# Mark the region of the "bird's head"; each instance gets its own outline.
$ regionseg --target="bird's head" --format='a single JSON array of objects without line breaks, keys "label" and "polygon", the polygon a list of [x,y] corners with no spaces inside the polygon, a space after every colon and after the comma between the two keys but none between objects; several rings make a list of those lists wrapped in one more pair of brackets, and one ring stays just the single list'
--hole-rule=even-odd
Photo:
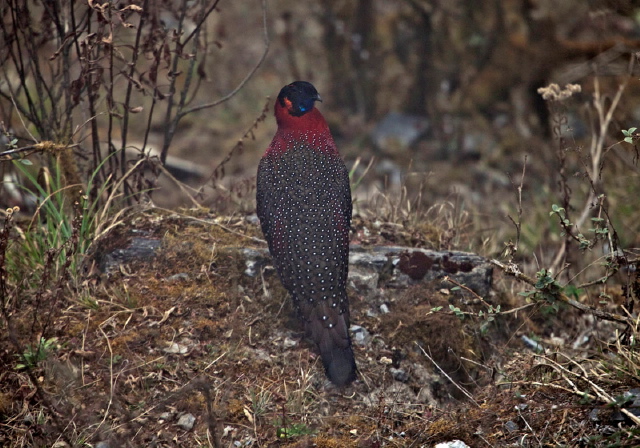
[{"label": "bird's head", "polygon": [[275,103],[274,113],[278,127],[277,132],[266,154],[275,153],[281,153],[302,143],[306,143],[320,150],[338,155],[328,124],[321,113],[314,105],[316,101],[322,101],[316,89],[311,83],[303,81],[295,81],[283,87],[280,92]]},{"label": "bird's head", "polygon": [[316,89],[311,83],[303,81],[296,81],[283,87],[278,95],[276,107],[280,106],[283,109],[287,111],[289,115],[296,117],[300,117],[313,110],[315,101],[322,101],[322,100]]}]

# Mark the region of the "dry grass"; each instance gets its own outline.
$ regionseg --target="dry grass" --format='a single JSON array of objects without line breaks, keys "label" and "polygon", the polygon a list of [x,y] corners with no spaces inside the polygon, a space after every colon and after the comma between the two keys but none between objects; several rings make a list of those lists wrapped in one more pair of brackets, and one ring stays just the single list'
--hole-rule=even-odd
[{"label": "dry grass", "polygon": [[[297,324],[288,323],[289,308],[285,292],[272,273],[251,279],[243,274],[245,265],[232,248],[255,244],[258,228],[237,217],[222,221],[203,211],[180,213],[151,209],[127,214],[90,256],[108,252],[137,234],[162,240],[160,252],[151,260],[128,263],[77,290],[46,313],[50,323],[44,336],[51,343],[42,359],[28,368],[18,370],[16,354],[24,353],[38,334],[30,331],[35,309],[25,307],[5,309],[3,320],[12,322],[19,349],[3,350],[0,435],[5,446],[18,447],[66,442],[72,447],[105,439],[122,446],[172,445],[191,446],[228,446],[234,441],[262,446],[380,446],[413,446],[458,437],[473,446],[484,443],[499,447],[523,438],[543,444],[576,444],[593,437],[595,447],[617,438],[634,441],[634,426],[620,427],[611,434],[587,418],[592,409],[623,409],[617,397],[637,384],[638,361],[634,351],[620,341],[614,343],[616,357],[572,356],[569,345],[545,355],[513,355],[519,333],[536,331],[535,312],[524,319],[515,313],[497,313],[488,331],[482,330],[484,299],[464,302],[464,321],[446,308],[452,296],[424,287],[406,291],[404,298],[397,297],[392,313],[378,318],[367,316],[368,304],[352,293],[353,320],[368,329],[380,342],[356,350],[362,380],[344,392],[329,387],[316,354],[299,337]],[[408,384],[393,380],[384,358],[393,359],[392,346],[404,353],[401,363],[411,374]],[[187,431],[176,425],[183,413],[197,417],[193,429]],[[562,319],[574,319],[566,311],[546,321],[553,329]],[[511,420],[519,427],[511,433],[504,427]],[[413,350],[416,339],[427,351]],[[513,300],[504,295],[503,310]],[[571,335],[585,329],[576,327]]]}]

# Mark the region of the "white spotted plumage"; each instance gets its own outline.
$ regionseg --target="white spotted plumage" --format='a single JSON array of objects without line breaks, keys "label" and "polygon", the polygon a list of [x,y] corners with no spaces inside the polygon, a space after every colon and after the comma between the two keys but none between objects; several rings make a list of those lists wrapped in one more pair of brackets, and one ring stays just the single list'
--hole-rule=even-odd
[{"label": "white spotted plumage", "polygon": [[[312,340],[318,345],[327,374],[334,383],[341,385],[349,384],[355,377],[355,365],[349,334],[349,308],[346,287],[348,269],[349,233],[352,209],[348,172],[336,149],[335,144],[321,115],[312,107],[294,117],[280,115],[285,107],[296,108],[295,100],[287,102],[282,99],[284,91],[297,83],[284,87],[275,108],[279,128],[269,149],[260,162],[257,180],[257,212],[277,271],[284,286],[291,294],[294,306]],[[305,122],[312,130],[304,129]]]}]

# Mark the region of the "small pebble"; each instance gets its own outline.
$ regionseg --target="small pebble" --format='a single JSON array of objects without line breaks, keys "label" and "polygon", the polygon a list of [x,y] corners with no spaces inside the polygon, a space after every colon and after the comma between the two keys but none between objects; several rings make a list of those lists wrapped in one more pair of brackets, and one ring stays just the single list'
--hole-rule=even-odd
[{"label": "small pebble", "polygon": [[403,383],[408,381],[409,380],[409,376],[407,372],[406,372],[402,369],[398,369],[391,367],[389,370],[395,380]]},{"label": "small pebble", "polygon": [[459,440],[455,440],[453,441],[440,443],[436,445],[435,444],[435,448],[470,448],[467,444]]},{"label": "small pebble", "polygon": [[298,345],[298,341],[295,340],[288,337],[285,337],[283,344],[284,348],[290,348],[294,347]]},{"label": "small pebble", "polygon": [[188,413],[184,414],[178,419],[177,426],[187,431],[191,430],[193,427],[196,419],[192,414]]},{"label": "small pebble", "polygon": [[173,342],[168,345],[170,346],[162,350],[164,351],[164,352],[172,354],[184,354],[188,353],[189,350],[187,346]]},{"label": "small pebble", "polygon": [[186,273],[177,273],[179,274],[172,275],[169,277],[167,279],[168,282],[187,281],[189,280],[189,275]]},{"label": "small pebble", "polygon": [[351,325],[349,329],[353,336],[353,341],[357,344],[363,346],[367,344],[370,338],[370,334],[364,327],[357,325]]},{"label": "small pebble", "polygon": [[504,425],[508,432],[514,432],[519,430],[519,427],[515,422],[511,421],[507,421]]}]

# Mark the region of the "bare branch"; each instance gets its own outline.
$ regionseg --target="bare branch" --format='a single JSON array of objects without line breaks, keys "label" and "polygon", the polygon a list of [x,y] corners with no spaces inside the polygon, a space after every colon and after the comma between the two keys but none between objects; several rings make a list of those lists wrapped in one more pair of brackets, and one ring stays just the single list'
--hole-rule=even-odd
[{"label": "bare branch", "polygon": [[209,108],[214,107],[227,101],[237,94],[252,77],[265,60],[269,50],[270,42],[268,34],[267,21],[267,11],[266,0],[262,0],[263,22],[263,28],[264,50],[262,55],[255,65],[247,75],[239,84],[236,88],[223,97],[215,101],[192,107],[183,111],[178,115],[182,117],[190,113]]},{"label": "bare branch", "polygon": [[[554,298],[584,312],[590,313],[599,318],[610,321],[619,322],[625,324],[631,328],[636,328],[637,324],[633,319],[617,314],[608,312],[586,305],[568,297],[564,293],[560,292]],[[521,272],[519,268],[514,263],[505,264],[497,260],[493,259],[489,262],[501,269],[504,273],[517,279],[533,287],[537,284],[536,280]]]}]

